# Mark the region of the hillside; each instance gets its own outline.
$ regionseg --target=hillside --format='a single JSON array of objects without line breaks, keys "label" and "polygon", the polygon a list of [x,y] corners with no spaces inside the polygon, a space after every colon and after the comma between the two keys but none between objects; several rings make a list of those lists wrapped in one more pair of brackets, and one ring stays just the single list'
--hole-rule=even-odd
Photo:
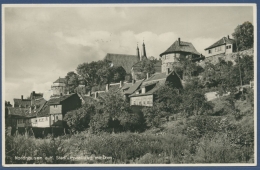
[{"label": "hillside", "polygon": [[254,49],[253,48],[246,50],[242,51],[229,54],[220,54],[212,56],[205,58],[206,59],[197,64],[201,65],[200,66],[204,68],[206,62],[209,62],[215,65],[216,64],[218,63],[219,59],[220,58],[225,60],[226,61],[230,61],[234,63],[235,65],[235,59],[237,58],[237,54],[241,56],[246,55],[253,56],[254,54]]}]

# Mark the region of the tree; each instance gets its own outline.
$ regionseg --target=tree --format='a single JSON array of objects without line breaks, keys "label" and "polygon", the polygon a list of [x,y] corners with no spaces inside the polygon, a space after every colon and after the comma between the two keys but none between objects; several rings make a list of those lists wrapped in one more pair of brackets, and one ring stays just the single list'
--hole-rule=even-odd
[{"label": "tree", "polygon": [[70,73],[69,71],[65,77],[66,81],[66,91],[68,91],[70,93],[74,93],[76,88],[77,88],[79,84],[78,75],[72,71]]},{"label": "tree", "polygon": [[111,69],[112,76],[112,80],[110,81],[115,82],[119,82],[123,80],[125,80],[126,73],[125,69],[121,66],[119,67],[113,67],[109,68]]},{"label": "tree", "polygon": [[137,79],[142,79],[146,78],[146,74],[149,73],[150,75],[155,73],[155,64],[156,60],[151,60],[145,59],[141,61],[140,61],[139,65],[140,64],[138,72],[140,73],[138,74],[137,75]]},{"label": "tree", "polygon": [[232,35],[237,43],[237,47],[239,51],[245,50],[253,47],[254,41],[254,27],[251,22],[245,21],[242,25],[238,25],[235,29],[233,34],[232,32]]},{"label": "tree", "polygon": [[64,119],[67,123],[67,124],[73,132],[77,132],[85,130],[90,127],[89,126],[90,121],[94,115],[96,111],[95,108],[95,104],[93,103],[87,103],[80,108],[76,110],[69,111],[65,116]]}]

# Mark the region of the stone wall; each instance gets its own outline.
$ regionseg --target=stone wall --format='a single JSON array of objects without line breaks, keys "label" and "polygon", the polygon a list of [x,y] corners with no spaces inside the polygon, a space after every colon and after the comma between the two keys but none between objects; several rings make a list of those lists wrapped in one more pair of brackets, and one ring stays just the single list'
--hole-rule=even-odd
[{"label": "stone wall", "polygon": [[[218,58],[221,58],[225,60],[226,61],[230,61],[234,63],[232,64],[236,64],[235,61],[237,57],[237,53],[235,52],[236,53],[226,54],[220,54],[212,56],[205,58],[206,59],[198,63],[200,66],[204,68],[206,62],[209,62],[213,64],[217,64],[219,60]],[[250,49],[238,52],[239,55],[245,55],[254,56],[254,49],[252,48]]]}]

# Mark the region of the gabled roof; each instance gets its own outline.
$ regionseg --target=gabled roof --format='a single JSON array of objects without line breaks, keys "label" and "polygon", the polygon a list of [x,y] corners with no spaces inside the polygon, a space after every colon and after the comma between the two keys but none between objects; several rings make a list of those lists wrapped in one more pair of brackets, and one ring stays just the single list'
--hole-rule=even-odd
[{"label": "gabled roof", "polygon": [[134,93],[134,91],[138,89],[144,80],[143,78],[142,80],[136,81],[134,84],[130,83],[126,84],[121,88],[129,88],[127,90],[122,93],[125,94],[130,94]]},{"label": "gabled roof", "polygon": [[10,115],[12,115],[12,116],[17,118],[21,118],[28,117],[26,118],[35,117],[36,115],[36,113],[34,112],[30,113],[28,108],[21,108],[15,107],[17,108],[11,107],[8,108]]},{"label": "gabled roof", "polygon": [[137,55],[133,55],[119,54],[115,54],[107,53],[107,54],[104,59],[112,62],[113,64],[113,66],[122,66],[128,74],[129,72],[130,74],[132,66],[139,61],[139,57],[138,59]]},{"label": "gabled roof", "polygon": [[[144,93],[135,94],[135,93],[131,95],[130,96],[130,97],[141,96],[151,95],[155,93],[160,87],[160,84],[157,82],[155,86],[149,90]],[[153,84],[149,84],[151,85],[155,84],[154,82]]]},{"label": "gabled roof", "polygon": [[184,52],[194,54],[196,55],[200,55],[199,51],[198,53],[197,51],[193,45],[192,43],[188,42],[186,42],[180,41],[180,45],[179,46],[179,42],[177,39],[166,51],[160,54],[160,56],[167,54],[173,53],[176,52]]},{"label": "gabled roof", "polygon": [[151,75],[149,78],[144,81],[144,84],[147,82],[159,80],[164,79],[165,79],[173,72],[171,72],[167,75],[164,71],[163,73],[159,73]]},{"label": "gabled roof", "polygon": [[66,79],[64,78],[58,78],[57,80],[52,83],[66,83]]},{"label": "gabled roof", "polygon": [[49,105],[62,104],[60,103],[68,99],[74,95],[78,95],[74,93],[74,94],[65,95],[55,98],[51,98],[48,102]]},{"label": "gabled roof", "polygon": [[225,37],[222,38],[210,46],[205,49],[205,50],[213,48],[218,46],[227,44],[231,44],[235,43],[235,40]]},{"label": "gabled roof", "polygon": [[14,99],[14,105],[17,105],[26,106],[27,104],[28,108],[31,104],[31,100],[29,99]]}]

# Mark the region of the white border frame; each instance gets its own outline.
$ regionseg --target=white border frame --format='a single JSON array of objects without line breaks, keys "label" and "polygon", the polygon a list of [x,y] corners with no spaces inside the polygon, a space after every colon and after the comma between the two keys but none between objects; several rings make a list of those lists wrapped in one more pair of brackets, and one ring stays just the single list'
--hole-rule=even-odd
[{"label": "white border frame", "polygon": [[[127,4],[2,4],[2,166],[5,167],[205,167],[224,166],[228,167],[239,166],[257,166],[257,86],[257,26],[257,9],[255,3],[224,3],[226,4],[220,3],[187,3],[183,4],[177,3],[179,4],[170,3],[150,4],[146,3],[134,4]],[[4,102],[5,96],[5,26],[5,8],[8,7],[68,7],[72,8],[75,7],[167,7],[176,7],[199,6],[253,6],[254,36],[254,91],[255,89],[254,98],[254,137],[255,135],[254,144],[255,149],[254,156],[254,163],[229,163],[223,164],[225,163],[216,164],[218,163],[206,164],[5,164],[5,113],[5,100]]]}]

